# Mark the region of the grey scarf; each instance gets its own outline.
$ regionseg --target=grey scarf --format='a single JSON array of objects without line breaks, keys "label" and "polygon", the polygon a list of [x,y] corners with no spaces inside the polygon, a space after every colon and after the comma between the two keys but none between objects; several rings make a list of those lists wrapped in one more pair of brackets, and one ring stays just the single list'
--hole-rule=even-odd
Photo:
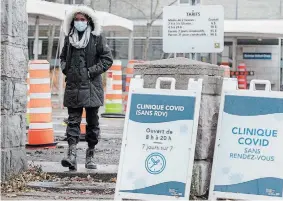
[{"label": "grey scarf", "polygon": [[76,28],[73,28],[73,29],[70,35],[69,36],[69,40],[72,46],[78,49],[85,48],[88,44],[91,32],[91,28],[89,25],[84,32],[83,36],[82,37],[80,41],[79,39],[78,32]]}]

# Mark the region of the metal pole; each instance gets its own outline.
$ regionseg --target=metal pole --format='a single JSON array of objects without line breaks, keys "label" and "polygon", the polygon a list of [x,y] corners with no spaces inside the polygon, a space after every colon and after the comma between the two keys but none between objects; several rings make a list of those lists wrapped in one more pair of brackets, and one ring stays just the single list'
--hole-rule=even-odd
[{"label": "metal pole", "polygon": [[153,0],[151,0],[150,14],[150,20],[154,19],[153,18]]},{"label": "metal pole", "polygon": [[130,31],[129,39],[128,54],[128,60],[132,60],[133,58],[134,53],[133,50],[133,41],[134,43],[133,38],[133,31]]},{"label": "metal pole", "polygon": [[232,45],[233,43],[232,50],[232,61],[233,59],[232,67],[233,71],[236,71],[237,67],[237,39],[236,36],[233,40],[233,41]]},{"label": "metal pole", "polygon": [[[191,53],[190,56],[192,60],[196,60],[196,54],[198,53]],[[196,3],[195,0],[191,0],[191,5],[194,6],[195,6]]]},{"label": "metal pole", "polygon": [[217,53],[213,53],[211,54],[211,58],[212,64],[218,65],[217,64]]},{"label": "metal pole", "polygon": [[35,42],[34,46],[35,48],[34,55],[34,60],[37,60],[38,59],[39,45],[39,16],[36,16],[35,27],[35,39],[34,44]]},{"label": "metal pole", "polygon": [[278,83],[279,85],[277,89],[276,90],[280,91],[281,85],[281,81],[283,72],[281,72],[281,56],[282,52],[281,51],[282,43],[281,38],[278,38],[278,50],[279,60],[278,58],[279,62],[278,61],[279,65],[279,69],[278,78]]},{"label": "metal pole", "polygon": [[[281,71],[282,69],[281,76],[280,88],[281,90],[281,84],[283,87],[283,68],[281,58],[280,61],[280,65],[279,63],[280,67]],[[282,56],[281,57],[282,54],[282,38],[279,38],[280,42],[280,59]]]},{"label": "metal pole", "polygon": [[281,5],[279,5],[280,11],[280,18],[282,18],[282,0],[280,0],[279,4]]},{"label": "metal pole", "polygon": [[236,12],[236,19],[238,19],[238,0],[236,0],[236,10],[235,8]]},{"label": "metal pole", "polygon": [[[59,45],[60,41],[60,37],[58,40],[58,45],[57,46],[55,60],[54,65],[54,69],[52,74],[51,85],[51,94],[53,89],[53,84],[55,73],[56,68],[57,64],[58,57],[60,48],[60,43]],[[59,68],[59,73],[61,71]]]},{"label": "metal pole", "polygon": [[109,0],[109,13],[112,13],[112,0]]}]

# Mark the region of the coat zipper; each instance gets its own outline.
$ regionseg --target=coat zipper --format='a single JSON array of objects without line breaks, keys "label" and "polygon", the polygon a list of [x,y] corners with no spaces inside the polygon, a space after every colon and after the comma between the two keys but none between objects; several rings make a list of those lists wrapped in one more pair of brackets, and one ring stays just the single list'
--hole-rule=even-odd
[{"label": "coat zipper", "polygon": [[89,87],[90,85],[89,90],[89,107],[91,104],[91,100],[90,102],[91,98],[91,82],[89,78]]},{"label": "coat zipper", "polygon": [[88,66],[87,57],[87,53],[86,49],[84,50],[85,54],[85,58],[87,73],[89,81],[89,106],[91,106],[91,79]]}]

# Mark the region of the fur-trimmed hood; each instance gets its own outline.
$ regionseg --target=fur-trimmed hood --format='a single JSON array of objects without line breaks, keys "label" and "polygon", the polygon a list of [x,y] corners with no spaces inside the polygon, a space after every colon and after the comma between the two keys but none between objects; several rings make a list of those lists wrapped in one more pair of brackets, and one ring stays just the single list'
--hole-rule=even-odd
[{"label": "fur-trimmed hood", "polygon": [[73,9],[66,14],[66,19],[65,17],[63,28],[64,26],[64,32],[66,36],[68,35],[71,27],[71,23],[74,18],[74,15],[79,12],[86,14],[91,18],[94,24],[94,29],[92,32],[93,35],[98,36],[101,34],[102,30],[99,18],[94,10],[87,6],[83,5],[75,5]]}]

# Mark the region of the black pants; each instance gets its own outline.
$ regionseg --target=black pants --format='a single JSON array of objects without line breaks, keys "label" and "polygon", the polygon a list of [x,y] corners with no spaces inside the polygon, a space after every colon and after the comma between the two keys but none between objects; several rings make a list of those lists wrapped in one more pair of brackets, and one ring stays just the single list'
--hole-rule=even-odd
[{"label": "black pants", "polygon": [[[93,107],[91,108],[85,108],[86,112],[86,123],[87,121],[86,130],[86,135],[85,137],[89,147],[93,148],[98,142],[98,139],[100,135],[99,121],[98,110],[99,112],[99,107]],[[68,121],[68,125],[66,130],[68,142],[77,144],[79,142],[80,132],[80,124],[81,124],[83,108],[68,108],[68,116],[69,114]]]}]

